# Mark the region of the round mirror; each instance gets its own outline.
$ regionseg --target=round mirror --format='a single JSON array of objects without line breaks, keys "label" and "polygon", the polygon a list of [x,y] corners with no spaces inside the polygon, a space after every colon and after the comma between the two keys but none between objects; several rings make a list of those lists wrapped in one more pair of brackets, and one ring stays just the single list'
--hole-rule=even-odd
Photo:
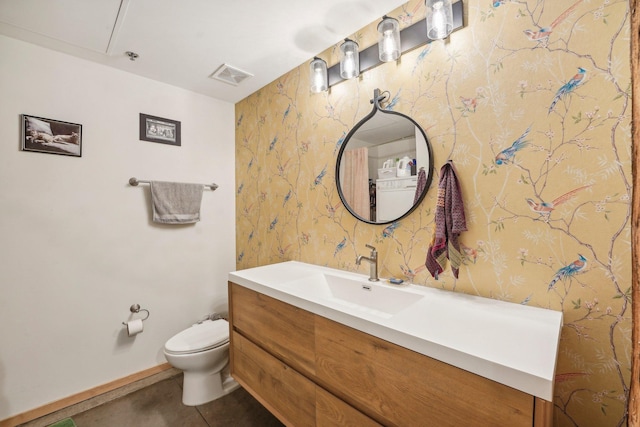
[{"label": "round mirror", "polygon": [[348,211],[358,219],[371,224],[384,224],[399,220],[414,210],[423,199],[431,183],[432,178],[433,160],[431,146],[422,128],[411,118],[403,114],[383,109],[380,104],[386,97],[376,90],[372,102],[375,106],[369,114],[356,124],[346,137],[339,151],[336,164],[336,183],[341,200]]}]

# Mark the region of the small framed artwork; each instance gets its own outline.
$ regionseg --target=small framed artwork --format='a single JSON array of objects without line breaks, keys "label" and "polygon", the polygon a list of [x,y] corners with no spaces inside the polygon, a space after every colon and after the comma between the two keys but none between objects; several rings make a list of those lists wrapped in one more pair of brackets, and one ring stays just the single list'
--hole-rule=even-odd
[{"label": "small framed artwork", "polygon": [[82,125],[73,123],[22,114],[22,151],[29,151],[72,156],[81,157],[82,151]]},{"label": "small framed artwork", "polygon": [[147,115],[140,113],[140,140],[180,146],[181,144],[181,122],[159,117]]}]

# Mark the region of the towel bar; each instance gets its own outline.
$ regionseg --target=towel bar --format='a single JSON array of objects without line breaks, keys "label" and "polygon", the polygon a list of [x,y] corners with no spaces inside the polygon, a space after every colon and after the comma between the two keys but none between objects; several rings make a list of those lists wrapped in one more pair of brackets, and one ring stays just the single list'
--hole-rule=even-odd
[{"label": "towel bar", "polygon": [[[129,179],[129,184],[132,186],[136,186],[141,183],[144,184],[150,184],[150,181],[146,180],[138,180],[137,178],[133,177]],[[219,187],[217,184],[213,183],[214,184],[202,184],[203,186],[208,188],[214,191]]]}]

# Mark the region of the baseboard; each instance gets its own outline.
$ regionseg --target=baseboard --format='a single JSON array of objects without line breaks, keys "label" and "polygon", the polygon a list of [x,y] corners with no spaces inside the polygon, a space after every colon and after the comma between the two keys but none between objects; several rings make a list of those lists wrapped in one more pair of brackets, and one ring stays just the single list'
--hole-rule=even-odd
[{"label": "baseboard", "polygon": [[[141,388],[177,374],[181,371],[174,369],[168,362],[160,365],[135,373],[125,377],[64,398],[0,421],[0,427],[14,427],[58,412],[67,410],[67,413],[59,418],[63,418],[74,415],[72,407],[81,403],[93,400],[96,400],[94,406],[127,394]],[[92,405],[85,405],[84,409],[74,412],[77,413],[89,409]],[[131,385],[140,382],[137,387],[131,387]],[[116,393],[119,389],[123,393]]]}]

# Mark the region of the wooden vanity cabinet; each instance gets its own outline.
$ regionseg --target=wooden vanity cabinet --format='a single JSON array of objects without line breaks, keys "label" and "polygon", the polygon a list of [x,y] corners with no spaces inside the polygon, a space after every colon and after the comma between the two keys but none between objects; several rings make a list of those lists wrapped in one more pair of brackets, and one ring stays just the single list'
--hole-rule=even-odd
[{"label": "wooden vanity cabinet", "polygon": [[387,425],[407,426],[416,425],[451,426],[471,425],[478,426],[543,427],[552,425],[552,404],[522,392],[444,363],[230,282],[229,287],[231,342],[230,351],[232,376],[268,409],[288,426],[364,426]]}]

